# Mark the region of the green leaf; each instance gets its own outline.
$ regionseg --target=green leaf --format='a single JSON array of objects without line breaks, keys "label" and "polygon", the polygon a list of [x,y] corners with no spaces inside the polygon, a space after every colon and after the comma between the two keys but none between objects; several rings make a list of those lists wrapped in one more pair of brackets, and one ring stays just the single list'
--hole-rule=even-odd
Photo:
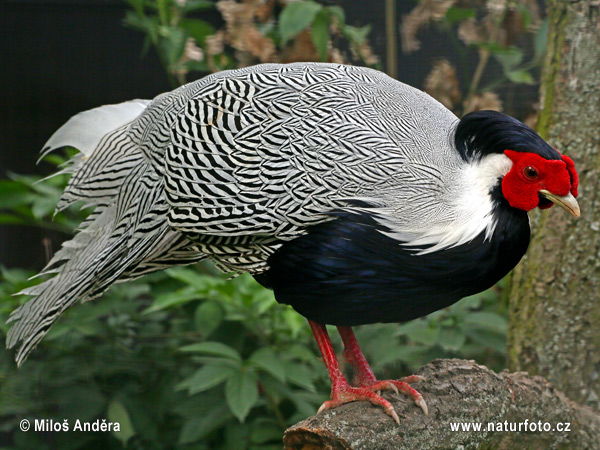
[{"label": "green leaf", "polygon": [[190,12],[200,10],[204,11],[209,10],[214,8],[214,2],[206,0],[187,0],[183,6],[183,10],[186,14]]},{"label": "green leaf", "polygon": [[259,397],[256,373],[247,370],[240,372],[228,379],[225,389],[225,394],[227,403],[231,411],[240,422],[244,422],[247,415],[250,410],[255,404]]},{"label": "green leaf", "polygon": [[302,360],[303,361],[313,361],[315,357],[314,353],[304,344],[298,343],[286,348],[285,352],[286,356]]},{"label": "green leaf", "polygon": [[178,443],[181,444],[188,444],[197,441],[203,437],[203,433],[199,431],[202,426],[204,422],[204,417],[192,417],[186,421],[181,429],[179,436]]},{"label": "green leaf", "polygon": [[284,431],[280,425],[275,420],[264,418],[260,418],[253,423],[251,427],[250,440],[252,444],[265,444],[271,442],[278,442],[280,443],[282,435]]},{"label": "green leaf", "polygon": [[155,4],[156,4],[161,24],[164,25],[170,23],[171,12],[170,9],[170,0],[155,0]]},{"label": "green leaf", "polygon": [[517,69],[519,70],[514,70],[506,72],[506,75],[509,80],[515,83],[526,84],[535,84],[535,80],[531,73],[524,69]]},{"label": "green leaf", "polygon": [[520,13],[521,17],[522,25],[525,29],[529,27],[533,19],[533,15],[532,12],[527,5],[517,2],[516,3],[516,8],[519,13]]},{"label": "green leaf", "polygon": [[464,324],[470,328],[491,331],[500,334],[506,334],[508,326],[506,318],[494,313],[482,311],[480,312],[474,312],[465,317]]},{"label": "green leaf", "polygon": [[146,33],[152,43],[157,44],[158,40],[158,27],[159,29],[158,19],[155,17],[149,17],[142,14],[137,13],[133,11],[127,11],[124,21],[125,25],[138,30]]},{"label": "green leaf", "polygon": [[209,433],[225,424],[232,418],[228,407],[223,402],[220,406],[212,407],[201,416],[203,417],[192,417],[182,427],[179,437],[179,444],[186,444],[200,440]]},{"label": "green leaf", "polygon": [[[66,383],[59,387],[55,387],[52,395],[60,399],[60,406],[62,413],[62,419],[66,418],[70,422],[78,419],[82,421],[91,420],[105,411],[106,405],[106,399],[104,395],[94,383],[89,383],[89,385],[83,385],[78,382],[67,384]],[[63,373],[63,377],[69,375]]]},{"label": "green leaf", "polygon": [[545,54],[547,45],[548,33],[549,22],[548,18],[545,18],[536,33],[534,39],[534,61],[537,63],[541,62]]},{"label": "green leaf", "polygon": [[183,54],[188,36],[184,30],[180,28],[172,26],[164,26],[159,28],[159,34],[162,36],[158,43],[158,50],[162,57],[163,61],[165,61],[169,68],[179,61]]},{"label": "green leaf", "polygon": [[143,14],[144,10],[144,0],[126,0],[138,14]]},{"label": "green leaf", "polygon": [[30,271],[26,271],[21,269],[10,269],[0,266],[1,281],[6,282],[12,285],[16,286],[29,285],[33,285],[37,284],[36,282],[27,280],[31,275]]},{"label": "green leaf", "polygon": [[300,315],[290,307],[288,307],[282,311],[281,316],[286,326],[290,331],[293,338],[297,337],[306,326],[306,320]]},{"label": "green leaf", "polygon": [[408,337],[415,342],[420,343],[426,345],[431,345],[437,341],[439,334],[439,328],[437,328],[426,326],[428,327],[424,327],[415,329],[413,333],[409,334]]},{"label": "green leaf", "polygon": [[434,344],[438,338],[439,328],[430,326],[426,320],[417,320],[406,323],[399,326],[397,332],[398,335],[404,335],[414,342],[421,343],[429,346]]},{"label": "green leaf", "polygon": [[207,292],[212,289],[215,289],[220,286],[226,284],[226,281],[217,277],[202,274],[195,270],[189,268],[179,267],[177,268],[167,269],[166,272],[170,277],[192,286],[197,290],[203,292]]},{"label": "green leaf", "polygon": [[439,331],[437,342],[444,350],[459,350],[464,344],[466,340],[466,336],[462,329],[458,327],[442,327]]},{"label": "green leaf", "polygon": [[338,28],[339,27],[343,27],[345,23],[345,13],[342,7],[338,6],[331,6],[327,7],[327,9],[330,13],[332,17],[334,17],[337,21]]},{"label": "green leaf", "polygon": [[187,288],[172,293],[162,294],[156,297],[152,305],[147,308],[143,311],[143,314],[148,314],[184,304],[189,302],[198,300],[198,294],[192,289]]},{"label": "green leaf", "polygon": [[[250,425],[247,423],[241,423],[237,421],[231,421],[224,426],[224,437],[225,437],[223,445],[220,450],[233,450],[248,449],[250,430]],[[253,448],[250,450],[257,450]]]},{"label": "green leaf", "polygon": [[256,283],[254,291],[250,293],[252,307],[255,308],[256,314],[261,315],[270,309],[277,305],[273,292],[264,288]]},{"label": "green leaf", "polygon": [[369,25],[361,27],[357,27],[346,25],[343,31],[344,36],[352,42],[359,45],[365,42],[366,39],[371,30],[371,26]]},{"label": "green leaf", "polygon": [[223,309],[219,303],[215,301],[206,301],[196,308],[194,316],[194,323],[195,327],[198,331],[202,332],[204,336],[208,336],[213,331],[220,325],[224,317],[224,313]]},{"label": "green leaf", "polygon": [[32,212],[33,216],[37,219],[41,219],[50,215],[54,212],[56,206],[58,201],[58,196],[54,197],[49,197],[47,198],[43,197],[37,198],[34,202],[32,206]]},{"label": "green leaf", "polygon": [[451,7],[446,11],[445,20],[452,24],[471,18],[475,18],[476,14],[474,8]]},{"label": "green leaf", "polygon": [[205,21],[197,19],[182,19],[179,24],[180,27],[187,31],[188,35],[195,39],[199,46],[203,46],[205,43],[206,37],[214,33],[215,29],[211,24]]},{"label": "green leaf", "polygon": [[206,61],[190,61],[192,60],[184,62],[184,67],[189,71],[208,72],[210,71],[210,67]]},{"label": "green leaf", "polygon": [[241,357],[239,353],[233,348],[227,345],[220,342],[202,342],[181,347],[179,350],[183,352],[190,352],[223,357],[235,360],[241,362]]},{"label": "green leaf", "polygon": [[3,210],[12,208],[16,206],[28,204],[28,200],[31,196],[26,186],[22,182],[7,180],[0,180],[0,208]]},{"label": "green leaf", "polygon": [[427,356],[430,348],[422,345],[408,345],[399,349],[396,355],[398,361],[402,361],[402,363],[408,365],[410,370],[416,370],[420,366],[427,360]]},{"label": "green leaf", "polygon": [[513,47],[513,48],[501,50],[502,51],[492,51],[495,59],[500,63],[503,68],[505,73],[518,65],[522,62],[524,56],[522,51]]},{"label": "green leaf", "polygon": [[229,365],[215,363],[203,367],[196,371],[193,375],[176,385],[176,390],[188,390],[189,395],[192,395],[209,389],[220,384],[238,372],[237,369]]},{"label": "green leaf", "polygon": [[311,392],[315,392],[315,387],[312,381],[313,376],[311,372],[304,366],[299,363],[283,360],[282,362],[284,365],[286,377],[288,381],[307,390]]},{"label": "green leaf", "polygon": [[0,214],[0,224],[12,225],[19,224],[25,224],[28,222],[16,216],[8,214]]},{"label": "green leaf", "polygon": [[277,356],[273,350],[267,347],[259,349],[252,354],[249,359],[250,363],[270,374],[281,382],[285,382],[286,376],[285,368],[281,363],[281,359]]},{"label": "green leaf", "polygon": [[108,422],[119,423],[120,431],[113,433],[115,436],[123,445],[125,447],[129,439],[136,434],[128,412],[122,403],[116,400],[113,400],[108,404],[107,415]]},{"label": "green leaf", "polygon": [[495,296],[494,299],[496,302],[497,293],[490,289],[464,298],[459,302],[455,304],[450,307],[451,310],[457,309],[461,309],[467,311],[479,308],[484,300],[490,296]]},{"label": "green leaf", "polygon": [[492,332],[475,329],[467,329],[465,330],[469,337],[471,339],[477,343],[480,349],[483,347],[488,347],[493,349],[502,354],[506,354],[506,335],[504,334],[490,333]]},{"label": "green leaf", "polygon": [[313,43],[318,52],[321,61],[327,61],[329,52],[328,48],[330,15],[327,9],[321,9],[316,16],[313,22],[311,31]]},{"label": "green leaf", "polygon": [[509,48],[499,52],[493,53],[494,58],[501,64],[505,75],[509,80],[515,83],[532,84],[535,82],[533,76],[525,69],[518,69],[517,67],[522,61],[524,56],[523,51],[514,47]]},{"label": "green leaf", "polygon": [[308,28],[310,24],[314,21],[316,15],[323,7],[319,4],[312,1],[298,1],[287,4],[279,16],[279,28],[282,44],[284,44],[304,30]]},{"label": "green leaf", "polygon": [[47,154],[43,157],[43,161],[47,162],[57,167],[61,166],[67,162],[68,158],[66,158],[62,155],[52,153],[48,154]]}]

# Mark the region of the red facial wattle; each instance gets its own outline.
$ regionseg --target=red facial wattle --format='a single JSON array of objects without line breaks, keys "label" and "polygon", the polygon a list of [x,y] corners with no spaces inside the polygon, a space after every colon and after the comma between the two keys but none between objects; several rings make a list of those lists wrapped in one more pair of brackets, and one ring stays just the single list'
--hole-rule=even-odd
[{"label": "red facial wattle", "polygon": [[511,206],[522,210],[529,211],[537,207],[544,209],[551,207],[553,202],[540,202],[540,190],[548,191],[557,196],[565,196],[570,193],[575,197],[577,196],[578,178],[573,161],[567,156],[562,156],[562,160],[548,160],[535,153],[521,152],[507,150],[503,153],[512,160],[513,166],[509,172],[502,180],[502,193]]},{"label": "red facial wattle", "polygon": [[578,196],[578,192],[579,178],[575,168],[575,164],[573,160],[569,156],[565,155],[560,155],[562,156],[562,160],[566,163],[569,173],[571,181],[571,189],[570,191],[573,196],[576,197]]}]

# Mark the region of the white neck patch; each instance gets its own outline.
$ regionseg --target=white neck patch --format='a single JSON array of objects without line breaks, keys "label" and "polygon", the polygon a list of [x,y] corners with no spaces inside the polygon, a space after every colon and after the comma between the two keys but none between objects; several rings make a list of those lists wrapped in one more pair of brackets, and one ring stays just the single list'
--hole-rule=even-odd
[{"label": "white neck patch", "polygon": [[419,248],[428,247],[417,254],[425,254],[468,243],[481,233],[485,231],[485,240],[491,239],[496,226],[496,220],[493,215],[494,206],[490,193],[500,178],[506,175],[512,167],[512,162],[505,154],[492,154],[482,158],[479,162],[464,164],[456,168],[455,172],[445,180],[445,190],[439,195],[438,217],[429,217],[427,221],[417,220],[413,222],[416,226],[398,228],[390,222],[394,219],[390,217],[379,221],[394,231],[386,234],[394,238],[405,242],[406,246]]}]

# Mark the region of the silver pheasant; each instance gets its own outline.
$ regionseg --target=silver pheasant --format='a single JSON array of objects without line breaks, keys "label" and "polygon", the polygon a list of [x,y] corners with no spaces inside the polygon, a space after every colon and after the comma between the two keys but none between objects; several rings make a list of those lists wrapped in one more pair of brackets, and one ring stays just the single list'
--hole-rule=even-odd
[{"label": "silver pheasant", "polygon": [[[63,311],[78,301],[89,301],[101,295],[113,283],[134,278],[173,265],[190,264],[209,256],[222,270],[261,273],[267,269],[267,259],[283,242],[301,235],[308,226],[328,220],[328,211],[349,205],[350,200],[372,201],[394,217],[402,217],[411,189],[399,191],[397,185],[413,186],[416,191],[429,186],[431,195],[443,200],[442,186],[446,183],[437,167],[457,165],[461,162],[447,138],[457,118],[427,95],[374,70],[340,65],[303,63],[286,65],[264,65],[214,74],[151,100],[140,100],[97,108],[74,116],[50,138],[43,152],[70,145],[82,151],[71,167],[73,175],[57,208],[57,212],[78,201],[96,207],[73,239],[65,243],[42,273],[57,273],[46,282],[21,292],[35,297],[12,314],[7,344],[10,348],[21,342],[16,359],[20,365]],[[442,227],[450,218],[445,216],[439,201],[421,197],[422,214],[394,227],[413,236],[425,224],[437,219]],[[412,158],[419,148],[419,159]]]}]

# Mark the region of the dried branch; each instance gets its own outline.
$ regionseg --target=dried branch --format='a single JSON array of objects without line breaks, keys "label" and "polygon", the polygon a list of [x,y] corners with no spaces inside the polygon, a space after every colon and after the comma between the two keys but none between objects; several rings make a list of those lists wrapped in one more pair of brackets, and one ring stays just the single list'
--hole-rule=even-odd
[{"label": "dried branch", "polygon": [[[418,387],[428,404],[430,415],[426,417],[420,409],[406,399],[384,394],[394,405],[401,418],[400,427],[380,409],[365,402],[354,402],[309,418],[293,426],[286,431],[284,439],[285,450],[380,450],[425,449],[474,448],[583,449],[596,448],[600,438],[600,415],[589,407],[575,404],[540,376],[530,377],[524,372],[510,373],[506,371],[498,374],[472,361],[451,359],[432,361],[417,372],[428,379]],[[452,431],[450,423],[480,423],[483,431]],[[518,426],[527,420],[527,428],[522,424],[522,432],[486,431],[489,422],[502,429]],[[553,428],[559,423],[569,423],[569,431],[539,432],[546,422]],[[533,422],[538,431],[532,432]]]}]

